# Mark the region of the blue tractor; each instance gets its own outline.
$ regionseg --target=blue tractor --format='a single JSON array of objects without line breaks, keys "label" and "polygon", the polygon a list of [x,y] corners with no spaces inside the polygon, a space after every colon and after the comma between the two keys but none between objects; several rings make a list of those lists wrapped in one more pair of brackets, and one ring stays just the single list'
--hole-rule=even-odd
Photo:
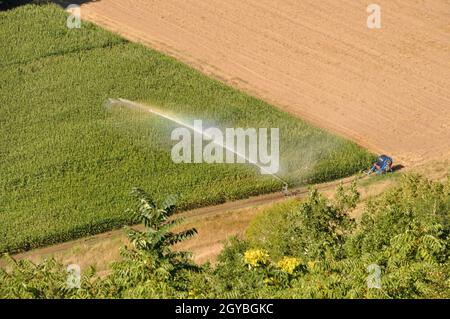
[{"label": "blue tractor", "polygon": [[373,165],[371,169],[366,173],[369,175],[374,172],[377,174],[382,174],[393,171],[392,170],[393,162],[392,158],[386,155],[380,155],[377,160]]}]

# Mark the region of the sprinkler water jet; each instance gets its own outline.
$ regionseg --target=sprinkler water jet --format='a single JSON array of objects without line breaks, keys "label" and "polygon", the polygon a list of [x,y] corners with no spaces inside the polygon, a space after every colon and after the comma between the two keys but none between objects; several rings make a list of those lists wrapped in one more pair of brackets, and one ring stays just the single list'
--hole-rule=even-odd
[{"label": "sprinkler water jet", "polygon": [[283,184],[282,190],[285,195],[289,195],[288,188],[288,183],[276,174],[269,171],[264,167],[259,164],[255,161],[247,157],[246,155],[239,152],[220,142],[216,142],[212,136],[202,131],[200,131],[195,127],[177,118],[170,115],[166,114],[161,111],[154,109],[149,106],[139,103],[134,102],[126,99],[120,98],[115,99],[113,98],[109,98],[106,105],[109,107],[116,105],[122,105],[127,107],[131,109],[136,109],[153,114],[166,119],[189,129],[211,140],[215,144],[235,154],[239,157],[260,168],[260,170],[265,172],[273,177],[279,181]]}]

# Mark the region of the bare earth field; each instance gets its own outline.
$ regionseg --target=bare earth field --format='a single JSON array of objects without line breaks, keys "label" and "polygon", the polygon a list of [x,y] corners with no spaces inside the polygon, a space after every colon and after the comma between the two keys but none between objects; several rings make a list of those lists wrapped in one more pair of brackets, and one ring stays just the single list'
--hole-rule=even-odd
[{"label": "bare earth field", "polygon": [[176,57],[200,70],[272,103],[319,126],[345,136],[374,151],[391,154],[395,159],[410,166],[432,159],[447,157],[450,153],[450,0],[377,0],[382,10],[382,29],[370,30],[366,25],[368,1],[355,0],[166,0],[102,0],[83,3],[81,13],[83,19],[90,20],[131,40],[140,42]]}]

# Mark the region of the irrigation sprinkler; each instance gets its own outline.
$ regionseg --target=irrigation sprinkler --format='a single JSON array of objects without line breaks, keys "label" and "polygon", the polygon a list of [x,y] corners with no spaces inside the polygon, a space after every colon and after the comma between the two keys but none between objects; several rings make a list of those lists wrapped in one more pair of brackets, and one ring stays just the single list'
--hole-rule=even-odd
[{"label": "irrigation sprinkler", "polygon": [[131,109],[135,109],[153,114],[166,119],[172,122],[180,125],[187,128],[192,131],[201,135],[212,141],[215,144],[235,154],[235,155],[256,166],[262,171],[263,171],[270,175],[283,184],[282,191],[287,197],[289,194],[288,187],[288,183],[276,174],[269,171],[263,166],[262,166],[255,161],[249,158],[245,155],[222,143],[218,142],[210,135],[206,133],[202,130],[198,130],[197,128],[192,125],[185,122],[173,116],[167,114],[161,111],[146,105],[121,98],[113,99],[115,98],[108,98],[106,105],[109,107],[116,105],[121,105],[127,107]]}]

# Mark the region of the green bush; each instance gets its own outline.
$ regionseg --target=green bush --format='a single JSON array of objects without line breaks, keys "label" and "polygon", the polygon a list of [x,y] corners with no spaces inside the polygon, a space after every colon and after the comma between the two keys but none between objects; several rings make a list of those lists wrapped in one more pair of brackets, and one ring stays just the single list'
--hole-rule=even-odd
[{"label": "green bush", "polygon": [[315,189],[311,189],[308,199],[299,203],[298,200],[292,200],[273,207],[263,214],[255,218],[247,230],[247,236],[254,246],[263,247],[268,250],[271,256],[277,259],[286,256],[299,256],[305,261],[320,258],[334,250],[333,255],[342,254],[343,244],[346,236],[354,227],[354,221],[348,217],[348,211],[354,207],[359,197],[354,183],[347,192],[342,186],[338,187],[334,202],[330,202]]},{"label": "green bush", "polygon": [[[297,256],[307,265],[307,272],[293,283],[291,289],[278,289],[273,295],[279,297],[326,298],[450,298],[449,259],[450,178],[446,183],[433,182],[416,175],[405,175],[398,186],[388,191],[382,196],[367,203],[361,223],[354,232],[347,232],[348,221],[340,214],[331,213],[342,209],[347,210],[353,208],[357,197],[354,189],[348,191],[338,190],[336,201],[330,202],[313,192],[305,202],[299,204],[294,201],[277,206],[255,220],[248,231],[249,239],[252,246],[265,248],[276,258],[286,254]],[[371,265],[377,265],[380,271],[381,289],[368,288],[367,282]],[[343,229],[336,228],[337,225],[346,225]]]}]

